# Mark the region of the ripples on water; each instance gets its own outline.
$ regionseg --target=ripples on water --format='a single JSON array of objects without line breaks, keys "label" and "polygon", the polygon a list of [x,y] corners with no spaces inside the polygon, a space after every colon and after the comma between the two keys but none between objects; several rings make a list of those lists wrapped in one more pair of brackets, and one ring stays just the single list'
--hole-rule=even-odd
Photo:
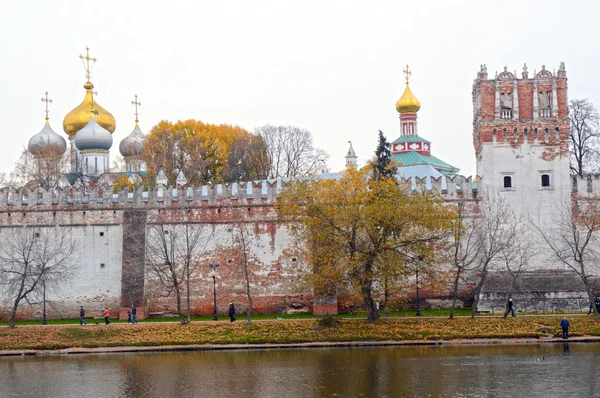
[{"label": "ripples on water", "polygon": [[571,344],[523,346],[406,347],[307,349],[301,350],[243,351],[131,354],[73,355],[58,357],[24,357],[0,358],[0,397],[320,397],[600,397],[600,344]]}]

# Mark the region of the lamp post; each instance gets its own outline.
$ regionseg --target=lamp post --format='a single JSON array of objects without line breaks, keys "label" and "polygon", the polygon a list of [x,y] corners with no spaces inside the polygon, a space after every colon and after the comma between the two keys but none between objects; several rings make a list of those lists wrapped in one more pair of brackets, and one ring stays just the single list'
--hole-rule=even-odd
[{"label": "lamp post", "polygon": [[42,325],[47,325],[46,305],[46,295],[45,280],[43,279],[42,278],[43,296],[43,310]]},{"label": "lamp post", "polygon": [[419,293],[419,271],[420,263],[422,262],[423,258],[422,256],[418,256],[416,259],[416,268],[415,266],[416,272],[416,316],[421,316],[420,308]]},{"label": "lamp post", "polygon": [[211,276],[213,280],[213,295],[214,299],[213,308],[214,308],[213,315],[213,320],[217,322],[217,308],[216,287],[216,278],[217,272],[216,272],[220,265],[217,261],[216,263],[209,263],[209,266],[211,270],[209,276]]}]

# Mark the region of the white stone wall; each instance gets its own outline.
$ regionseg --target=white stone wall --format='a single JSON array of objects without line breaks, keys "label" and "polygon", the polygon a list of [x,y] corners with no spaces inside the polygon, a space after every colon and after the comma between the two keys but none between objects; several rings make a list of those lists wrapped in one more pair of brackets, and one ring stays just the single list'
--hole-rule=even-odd
[{"label": "white stone wall", "polygon": [[[88,316],[100,317],[102,309],[107,306],[115,313],[118,309],[121,292],[122,248],[122,225],[105,225],[101,226],[87,225],[80,226],[63,226],[78,244],[78,249],[74,256],[76,263],[71,277],[55,289],[50,286],[46,289],[46,309],[48,317],[71,318],[78,317],[79,306],[84,306]],[[24,317],[41,317],[42,303],[37,303],[29,306],[24,300],[20,306],[19,313],[28,314]],[[0,307],[5,311],[9,309],[13,298],[3,295]],[[104,236],[100,236],[101,231]]]},{"label": "white stone wall", "polygon": [[[481,177],[478,183],[480,195],[490,194],[494,198],[497,194],[509,204],[517,216],[521,216],[524,223],[532,222],[544,229],[549,228],[553,223],[553,215],[562,207],[566,206],[570,203],[571,179],[569,172],[569,160],[567,155],[548,156],[547,147],[543,145],[527,143],[515,146],[504,143],[484,143],[477,158],[477,174]],[[550,174],[550,187],[542,187],[541,180],[541,174]],[[512,176],[512,188],[505,190],[503,176]]]}]

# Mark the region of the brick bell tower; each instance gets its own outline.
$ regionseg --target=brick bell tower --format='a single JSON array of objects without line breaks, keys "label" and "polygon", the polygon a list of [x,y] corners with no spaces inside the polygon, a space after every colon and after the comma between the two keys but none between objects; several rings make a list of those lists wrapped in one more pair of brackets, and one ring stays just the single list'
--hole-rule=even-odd
[{"label": "brick bell tower", "polygon": [[568,145],[569,135],[567,84],[565,65],[561,63],[556,73],[542,66],[540,71],[529,75],[528,68],[524,64],[520,79],[506,68],[492,79],[488,78],[487,67],[483,64],[473,85],[473,106],[474,110],[473,141],[475,151],[480,194],[500,195],[507,201],[518,216],[523,216],[524,221],[528,219],[541,221],[542,227],[552,220],[548,214],[569,197],[571,182],[570,178]]}]

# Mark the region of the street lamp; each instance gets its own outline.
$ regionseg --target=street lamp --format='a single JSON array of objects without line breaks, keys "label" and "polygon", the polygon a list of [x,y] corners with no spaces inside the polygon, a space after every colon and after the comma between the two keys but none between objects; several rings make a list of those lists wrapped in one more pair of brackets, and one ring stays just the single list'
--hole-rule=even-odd
[{"label": "street lamp", "polygon": [[42,278],[43,296],[43,310],[42,325],[47,325],[46,305],[46,295],[45,280],[43,279]]},{"label": "street lamp", "polygon": [[214,303],[213,320],[217,322],[217,309],[216,288],[216,278],[217,272],[216,272],[220,265],[219,262],[215,262],[217,263],[209,263],[209,268],[210,266],[211,271],[209,275],[213,280],[213,291]]},{"label": "street lamp", "polygon": [[423,260],[423,256],[418,256],[416,259],[416,264],[415,268],[416,272],[416,316],[421,316],[420,308],[419,293],[419,270],[420,264]]}]

